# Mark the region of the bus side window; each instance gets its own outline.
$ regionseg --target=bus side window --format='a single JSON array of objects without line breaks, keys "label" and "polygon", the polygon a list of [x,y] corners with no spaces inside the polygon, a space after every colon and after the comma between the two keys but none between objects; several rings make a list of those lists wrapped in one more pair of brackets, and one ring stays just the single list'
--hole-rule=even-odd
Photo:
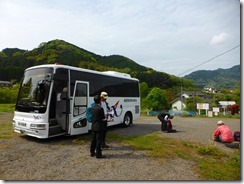
[{"label": "bus side window", "polygon": [[87,106],[87,84],[82,83],[78,83],[80,84],[77,84],[74,98],[74,111],[73,115],[76,116],[80,115],[81,114],[85,113]]}]

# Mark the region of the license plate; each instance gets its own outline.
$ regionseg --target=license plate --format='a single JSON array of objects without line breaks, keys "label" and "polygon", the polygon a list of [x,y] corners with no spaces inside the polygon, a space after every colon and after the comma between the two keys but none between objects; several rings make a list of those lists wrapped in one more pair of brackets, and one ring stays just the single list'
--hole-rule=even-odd
[{"label": "license plate", "polygon": [[26,123],[20,122],[18,122],[19,127],[20,126],[22,126],[26,127]]}]

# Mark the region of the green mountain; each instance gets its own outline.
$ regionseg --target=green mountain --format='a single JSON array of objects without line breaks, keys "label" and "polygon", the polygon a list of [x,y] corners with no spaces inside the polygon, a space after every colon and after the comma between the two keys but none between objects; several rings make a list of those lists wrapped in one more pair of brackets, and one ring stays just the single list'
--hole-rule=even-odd
[{"label": "green mountain", "polygon": [[[36,48],[30,51],[26,50],[22,50],[17,48],[7,48],[0,52],[0,80],[15,80],[19,81],[21,78],[25,69],[32,66],[43,64],[50,64],[58,62],[65,65],[69,65],[89,69],[100,71],[106,71],[110,70],[127,73],[133,77],[137,78],[142,82],[146,82],[149,87],[159,87],[165,89],[172,88],[181,84],[181,78],[176,77],[165,73],[156,71],[138,64],[134,61],[126,57],[118,55],[105,56],[101,56],[81,48],[69,43],[62,40],[53,40],[51,41],[42,43]],[[189,86],[193,86],[193,83],[191,81],[184,79],[184,84]]]},{"label": "green mountain", "polygon": [[[163,89],[178,88],[181,84],[183,78],[176,77],[163,72],[159,72],[147,67],[140,65],[134,61],[126,57],[118,55],[104,56],[99,55],[76,46],[70,43],[58,39],[47,42],[43,42],[36,48],[30,51],[17,48],[9,48],[3,49],[0,53],[0,80],[15,80],[19,81],[23,75],[24,70],[29,67],[42,64],[50,64],[58,62],[62,64],[100,71],[106,71],[110,70],[127,73],[143,82],[147,83],[149,87],[159,87]],[[223,88],[237,87],[240,86],[240,64],[229,69],[207,70],[200,70],[187,75],[183,79],[184,87],[192,87],[193,83],[198,87],[210,86],[214,87]]]},{"label": "green mountain", "polygon": [[201,70],[193,72],[190,74],[183,77],[186,79],[188,79],[193,81],[196,86],[201,87],[207,86],[211,87],[220,88],[240,88],[241,73],[240,69],[240,65],[236,65],[231,68],[227,69],[207,70]]}]

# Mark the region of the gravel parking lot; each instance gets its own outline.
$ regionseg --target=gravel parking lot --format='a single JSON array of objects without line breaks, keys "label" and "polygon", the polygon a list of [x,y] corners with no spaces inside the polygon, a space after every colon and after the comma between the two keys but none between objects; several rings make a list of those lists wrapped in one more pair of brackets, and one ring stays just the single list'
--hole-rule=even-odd
[{"label": "gravel parking lot", "polygon": [[[176,180],[201,180],[199,175],[194,169],[196,165],[193,161],[185,160],[178,158],[173,159],[162,162],[148,156],[142,151],[136,151],[127,145],[120,143],[108,141],[111,148],[103,152],[108,158],[102,159],[91,158],[89,154],[89,142],[81,145],[73,143],[74,137],[58,137],[46,140],[41,140],[34,138],[17,134],[17,135],[9,139],[0,139],[0,145],[1,149],[0,158],[0,180],[57,180],[102,181],[134,181],[151,180],[155,181]],[[178,132],[176,133],[164,133],[160,131],[160,123],[156,117],[142,117],[130,127],[126,128],[112,127],[108,130],[123,136],[138,135],[146,135],[156,131],[161,133],[160,136],[199,142],[208,145],[211,141],[211,136],[216,126],[216,122],[220,119],[210,118],[184,118],[176,117],[172,120],[173,126]],[[225,119],[222,120],[233,130],[240,130],[240,119]],[[11,122],[12,114],[0,114],[0,125],[3,120]],[[234,150],[219,143],[216,143],[219,148],[231,153]]]}]

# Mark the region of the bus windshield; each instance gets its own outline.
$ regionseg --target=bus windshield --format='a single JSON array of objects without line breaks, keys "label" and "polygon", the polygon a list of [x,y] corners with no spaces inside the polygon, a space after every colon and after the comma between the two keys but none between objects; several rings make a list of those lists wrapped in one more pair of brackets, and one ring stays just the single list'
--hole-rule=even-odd
[{"label": "bus windshield", "polygon": [[50,87],[52,77],[53,69],[51,68],[41,68],[37,69],[34,69],[28,70],[25,72],[23,80],[21,84],[17,101],[16,106],[16,111],[25,112],[45,113],[47,105]]}]

